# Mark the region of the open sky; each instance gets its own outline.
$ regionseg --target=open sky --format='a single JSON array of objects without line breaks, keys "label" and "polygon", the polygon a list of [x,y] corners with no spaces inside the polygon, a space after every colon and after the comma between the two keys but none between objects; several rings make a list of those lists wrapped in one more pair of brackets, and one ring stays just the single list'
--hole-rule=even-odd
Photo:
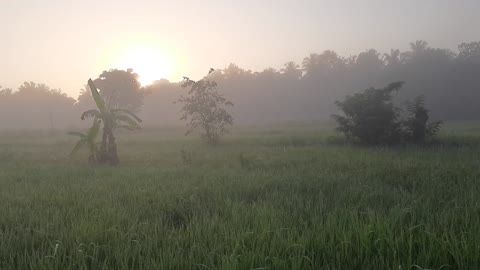
[{"label": "open sky", "polygon": [[232,62],[246,69],[261,70],[267,67],[280,68],[285,62],[293,60],[299,63],[309,53],[332,49],[343,55],[357,54],[369,48],[385,52],[392,48],[407,49],[409,42],[419,39],[427,40],[433,47],[449,48],[455,51],[458,44],[462,42],[480,40],[480,0],[246,0],[237,1],[219,0],[137,0],[133,1],[105,0],[0,0],[0,85],[16,89],[24,81],[43,82],[54,88],[59,88],[75,98],[89,77],[97,77],[104,69],[133,67],[141,77],[142,83],[146,84],[155,79],[166,78],[176,82],[184,75],[199,79],[210,67],[222,68]]}]

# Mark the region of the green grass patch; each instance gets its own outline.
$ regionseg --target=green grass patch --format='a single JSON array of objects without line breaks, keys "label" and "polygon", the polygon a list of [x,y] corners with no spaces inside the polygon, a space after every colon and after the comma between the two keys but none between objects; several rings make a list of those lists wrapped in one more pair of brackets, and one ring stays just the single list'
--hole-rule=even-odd
[{"label": "green grass patch", "polygon": [[85,152],[70,161],[66,158],[74,140],[61,133],[53,135],[39,134],[28,136],[0,135],[0,269],[480,269],[480,135],[475,128],[464,131],[448,130],[442,134],[439,143],[428,147],[409,146],[369,148],[347,144],[331,132],[312,128],[302,129],[241,130],[229,136],[218,146],[208,147],[195,138],[185,138],[178,132],[148,130],[143,132],[119,135],[120,167],[88,167]]}]

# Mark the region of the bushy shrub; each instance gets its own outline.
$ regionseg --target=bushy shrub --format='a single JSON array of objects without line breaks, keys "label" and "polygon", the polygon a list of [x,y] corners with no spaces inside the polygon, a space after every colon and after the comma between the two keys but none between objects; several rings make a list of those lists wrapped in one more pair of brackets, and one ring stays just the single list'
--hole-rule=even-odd
[{"label": "bushy shrub", "polygon": [[382,89],[369,88],[362,92],[347,96],[344,101],[337,101],[336,105],[345,115],[339,115],[335,114],[331,116],[338,123],[337,131],[345,135],[348,139],[358,141],[367,144],[394,144],[404,142],[424,143],[431,140],[435,134],[439,132],[441,125],[441,121],[433,122],[428,122],[429,118],[429,111],[425,108],[423,96],[418,97],[415,101],[407,106],[407,118],[402,120],[402,110],[393,104],[393,93],[397,91],[403,86],[404,82],[395,82]]},{"label": "bushy shrub", "polygon": [[338,124],[337,131],[346,135],[348,139],[356,139],[363,143],[372,144],[395,143],[400,141],[401,137],[401,123],[399,120],[400,114],[400,110],[393,105],[392,100],[392,93],[399,90],[402,86],[404,82],[395,82],[382,89],[378,89],[370,88],[361,93],[357,93],[353,95],[348,95],[344,101],[336,101],[336,105],[344,114],[344,116],[338,115],[331,115]]}]

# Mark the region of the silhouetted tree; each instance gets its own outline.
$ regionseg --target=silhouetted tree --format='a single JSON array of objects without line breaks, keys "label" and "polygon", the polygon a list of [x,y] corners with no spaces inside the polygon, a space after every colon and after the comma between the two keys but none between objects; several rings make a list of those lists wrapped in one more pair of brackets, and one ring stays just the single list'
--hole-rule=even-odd
[{"label": "silhouetted tree", "polygon": [[403,53],[402,57],[406,60],[408,61],[409,60],[415,59],[422,56],[427,50],[429,47],[427,42],[422,40],[417,40],[417,41],[410,43],[410,47],[411,51]]},{"label": "silhouetted tree", "polygon": [[326,50],[320,55],[316,54],[312,54],[308,57],[303,60],[303,67],[306,77],[310,77],[323,76],[330,74],[333,72],[341,70],[345,65],[345,60],[336,53],[330,50]]},{"label": "silhouetted tree", "polygon": [[273,68],[266,68],[261,72],[257,74],[258,79],[263,81],[267,81],[271,83],[273,83],[276,81],[278,81],[279,77],[278,75],[281,75]]},{"label": "silhouetted tree", "polygon": [[386,53],[383,56],[383,60],[387,66],[391,67],[396,66],[398,66],[401,62],[401,55],[400,50],[396,49],[391,49],[391,50],[390,54]]},{"label": "silhouetted tree", "polygon": [[138,76],[132,69],[124,70],[111,69],[111,70],[103,72],[98,78],[94,80],[95,85],[97,86],[103,99],[113,108],[123,108],[134,112],[138,112],[143,104],[143,100],[144,96],[141,90],[141,85],[138,80]]},{"label": "silhouetted tree", "polygon": [[12,95],[13,92],[12,89],[8,88],[2,88],[0,85],[0,96],[8,96]]},{"label": "silhouetted tree", "polygon": [[379,53],[375,50],[371,49],[366,51],[359,54],[356,59],[356,68],[360,70],[367,72],[365,73],[377,72],[381,70],[384,65],[384,63],[381,58]]},{"label": "silhouetted tree", "polygon": [[[69,97],[59,89],[53,89],[46,85],[33,82],[25,82],[15,92],[11,89],[5,89],[0,92],[0,121],[2,124],[2,128],[43,129],[66,125],[71,123],[75,118],[72,108],[75,100]],[[12,111],[16,111],[15,119],[10,119]]]},{"label": "silhouetted tree", "polygon": [[201,136],[210,144],[216,144],[222,135],[228,131],[226,127],[233,124],[233,119],[226,109],[227,106],[233,106],[233,103],[229,101],[221,94],[217,90],[217,82],[206,79],[195,81],[185,77],[182,86],[184,88],[190,88],[186,96],[181,96],[178,102],[183,104],[181,120],[186,120],[188,129],[186,135],[189,134],[198,128],[202,129]]},{"label": "silhouetted tree", "polygon": [[469,43],[463,43],[458,46],[459,51],[458,58],[459,60],[464,62],[480,64],[480,42],[471,42]]},{"label": "silhouetted tree", "polygon": [[297,80],[301,78],[302,76],[302,71],[299,69],[299,65],[292,61],[288,62],[287,62],[281,70],[281,73],[289,79]]},{"label": "silhouetted tree", "polygon": [[249,73],[246,72],[240,68],[236,65],[232,63],[223,71],[224,78],[227,80],[231,80],[233,81],[242,79],[242,78]]},{"label": "silhouetted tree", "polygon": [[302,67],[305,74],[305,76],[314,76],[314,75],[316,72],[319,64],[317,63],[319,62],[318,59],[319,55],[314,53],[313,53],[306,57],[304,58],[302,62]]},{"label": "silhouetted tree", "polygon": [[75,106],[81,110],[85,110],[89,108],[91,108],[95,106],[91,93],[91,91],[88,85],[85,85],[80,91],[79,95],[75,104]]}]

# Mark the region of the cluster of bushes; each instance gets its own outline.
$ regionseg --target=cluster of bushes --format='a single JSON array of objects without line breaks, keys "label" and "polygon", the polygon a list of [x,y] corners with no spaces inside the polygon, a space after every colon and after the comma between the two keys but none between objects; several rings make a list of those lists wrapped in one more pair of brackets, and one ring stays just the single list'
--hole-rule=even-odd
[{"label": "cluster of bushes", "polygon": [[376,144],[396,144],[404,142],[419,143],[423,143],[430,142],[440,129],[442,121],[429,121],[429,112],[425,107],[425,100],[423,96],[417,97],[414,102],[408,102],[405,110],[394,105],[393,99],[393,93],[399,91],[404,84],[403,82],[395,82],[382,89],[369,88],[360,93],[346,96],[345,100],[336,102],[337,107],[342,111],[344,115],[332,115],[333,119],[338,123],[337,131],[344,134],[348,139],[371,145]]}]

